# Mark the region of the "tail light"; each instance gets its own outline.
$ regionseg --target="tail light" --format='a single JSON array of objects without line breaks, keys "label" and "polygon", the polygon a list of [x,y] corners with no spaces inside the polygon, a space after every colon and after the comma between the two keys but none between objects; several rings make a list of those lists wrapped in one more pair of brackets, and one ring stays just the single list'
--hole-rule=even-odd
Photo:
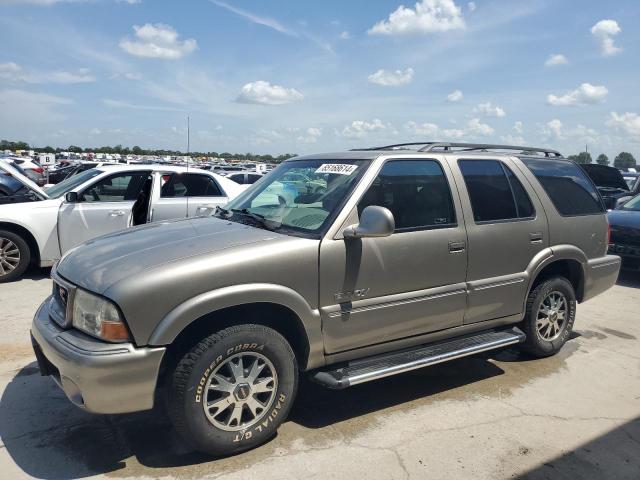
[{"label": "tail light", "polygon": [[32,170],[36,172],[36,173],[43,174],[44,172],[43,168],[39,167],[40,168],[33,168]]}]

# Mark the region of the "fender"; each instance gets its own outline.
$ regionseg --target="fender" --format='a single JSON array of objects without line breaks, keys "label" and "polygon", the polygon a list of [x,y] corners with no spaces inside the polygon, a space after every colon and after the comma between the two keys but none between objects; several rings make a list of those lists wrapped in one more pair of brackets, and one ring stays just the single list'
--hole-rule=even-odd
[{"label": "fender", "polygon": [[225,287],[195,296],[172,309],[159,323],[150,336],[149,345],[158,346],[171,344],[184,328],[203,316],[225,308],[251,303],[273,303],[289,308],[297,315],[307,336],[309,351],[308,368],[316,368],[324,364],[323,346],[320,311],[312,309],[304,298],[298,293],[290,288],[275,284],[268,284],[256,283],[254,284],[243,284]]},{"label": "fender", "polygon": [[546,267],[552,263],[561,260],[573,260],[578,262],[581,267],[581,275],[583,282],[586,277],[586,271],[588,263],[588,259],[582,250],[572,245],[557,245],[555,246],[546,248],[537,253],[531,261],[526,270],[528,278],[528,283],[527,290],[523,305],[526,305],[526,301],[534,282],[540,272]]}]

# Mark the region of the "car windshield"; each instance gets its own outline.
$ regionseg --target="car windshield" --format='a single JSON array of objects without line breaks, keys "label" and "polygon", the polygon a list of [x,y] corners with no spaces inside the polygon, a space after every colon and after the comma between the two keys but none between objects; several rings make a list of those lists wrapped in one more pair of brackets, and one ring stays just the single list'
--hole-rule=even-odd
[{"label": "car windshield", "polygon": [[50,198],[57,198],[76,188],[88,180],[102,173],[99,169],[91,169],[68,178],[56,185],[44,189],[47,194]]},{"label": "car windshield", "polygon": [[633,198],[624,204],[620,209],[625,210],[640,211],[640,195],[638,195]]},{"label": "car windshield", "polygon": [[318,234],[338,211],[353,188],[370,163],[364,160],[295,160],[285,162],[229,203],[220,214],[235,221],[251,223],[263,228],[300,234],[304,236]]}]

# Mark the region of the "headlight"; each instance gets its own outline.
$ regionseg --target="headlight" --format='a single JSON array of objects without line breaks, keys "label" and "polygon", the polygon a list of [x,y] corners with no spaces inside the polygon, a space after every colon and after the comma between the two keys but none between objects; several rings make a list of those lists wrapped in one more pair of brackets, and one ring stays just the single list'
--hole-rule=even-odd
[{"label": "headlight", "polygon": [[73,310],[73,326],[78,329],[91,335],[105,340],[117,342],[129,341],[129,334],[117,308],[114,304],[103,298],[79,289],[75,292]]}]

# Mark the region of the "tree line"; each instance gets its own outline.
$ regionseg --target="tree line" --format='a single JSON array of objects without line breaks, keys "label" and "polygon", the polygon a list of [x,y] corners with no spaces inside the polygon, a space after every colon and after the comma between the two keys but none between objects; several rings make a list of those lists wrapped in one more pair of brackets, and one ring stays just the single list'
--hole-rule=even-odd
[{"label": "tree line", "polygon": [[285,160],[297,156],[293,153],[288,153],[275,156],[268,154],[241,153],[219,152],[212,151],[206,152],[191,152],[187,153],[175,150],[155,149],[144,149],[138,146],[128,147],[123,147],[122,145],[84,148],[78,146],[72,145],[65,148],[47,146],[42,148],[31,148],[28,143],[20,141],[14,142],[12,141],[0,140],[0,150],[28,150],[32,149],[42,153],[51,153],[58,154],[62,152],[83,153],[95,153],[129,155],[170,156],[181,156],[188,155],[192,157],[213,157],[227,159],[236,159],[245,161],[275,163],[279,163]]},{"label": "tree line", "polygon": [[[614,158],[613,167],[624,169],[627,168],[632,168],[636,166],[636,161],[632,154],[628,152],[621,152]],[[592,155],[588,152],[581,152],[576,155],[570,155],[568,158],[576,162],[576,163],[585,164],[593,163]],[[608,156],[604,154],[600,154],[596,159],[597,164],[608,166],[611,164]]]}]

